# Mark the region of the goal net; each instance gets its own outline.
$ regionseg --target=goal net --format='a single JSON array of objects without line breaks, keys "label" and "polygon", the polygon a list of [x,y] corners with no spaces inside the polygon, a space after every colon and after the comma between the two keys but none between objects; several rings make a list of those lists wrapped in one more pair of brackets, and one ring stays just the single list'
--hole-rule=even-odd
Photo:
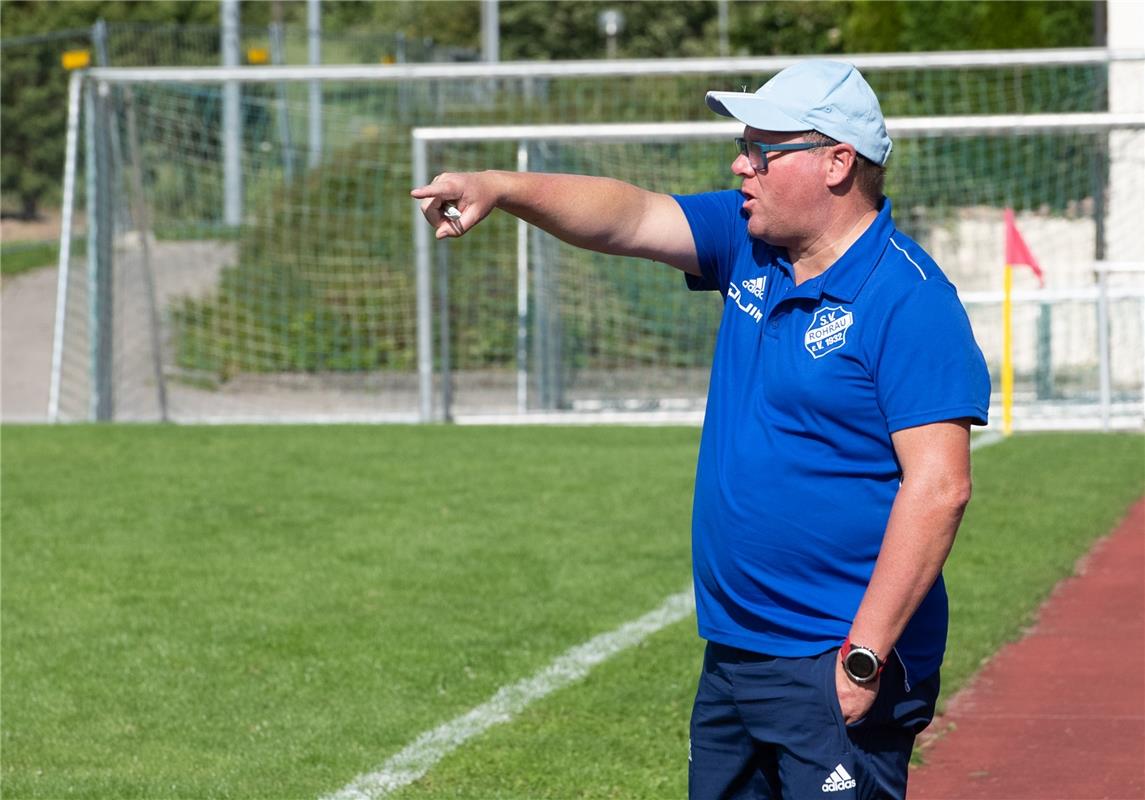
[{"label": "goal net", "polygon": [[[732,126],[708,121],[703,91],[754,86],[791,60],[749,62],[464,66],[224,70],[95,70],[79,80],[73,171],[77,210],[61,280],[51,414],[61,420],[294,421],[605,417],[697,418],[702,412],[719,298],[688,294],[678,273],[661,265],[579,252],[498,212],[461,241],[431,242],[407,193],[419,172],[495,168],[608,175],[659,191],[683,193],[731,187]],[[1107,113],[1110,63],[1088,50],[1009,61],[997,54],[855,58],[881,96],[896,143],[887,182],[898,225],[928,248],[959,288],[993,371],[1001,365],[1002,211],[1009,206],[1048,278],[1045,290],[1021,273],[1016,282],[1014,356],[1019,423],[1048,424],[1098,418],[1100,403],[1140,422],[1143,374],[1141,281],[1130,273],[1112,272],[1102,286],[1108,338],[1100,336],[1095,261],[1141,261],[1141,118]],[[684,136],[663,119],[694,120]],[[312,81],[321,88],[318,108],[309,101]],[[1136,174],[1136,190],[1117,179]]]}]

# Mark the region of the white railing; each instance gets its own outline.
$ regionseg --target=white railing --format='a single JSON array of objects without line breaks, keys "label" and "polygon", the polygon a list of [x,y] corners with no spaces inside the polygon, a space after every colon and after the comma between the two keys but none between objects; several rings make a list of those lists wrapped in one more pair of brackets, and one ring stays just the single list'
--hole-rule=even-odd
[{"label": "white railing", "polygon": [[[1109,277],[1113,274],[1122,274],[1141,275],[1145,274],[1145,263],[1100,261],[1095,264],[1094,272],[1097,285],[1098,330],[1099,352],[1099,388],[1102,428],[1107,431],[1111,429],[1112,383],[1109,300],[1125,295],[1109,286]],[[1145,342],[1145,302],[1142,306],[1142,342]],[[1142,290],[1142,284],[1139,280],[1136,287],[1129,290],[1139,296]],[[1143,361],[1143,376],[1145,376],[1145,361]],[[1143,398],[1145,398],[1145,384],[1143,384]],[[1143,417],[1145,417],[1145,403],[1143,403]]]}]

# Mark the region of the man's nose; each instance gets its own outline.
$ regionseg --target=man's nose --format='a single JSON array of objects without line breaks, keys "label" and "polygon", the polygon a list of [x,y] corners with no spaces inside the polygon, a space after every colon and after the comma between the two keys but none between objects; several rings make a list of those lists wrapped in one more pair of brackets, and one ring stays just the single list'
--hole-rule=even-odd
[{"label": "man's nose", "polygon": [[741,153],[736,156],[731,165],[731,170],[734,175],[747,178],[755,174],[754,170],[751,166],[747,157]]}]

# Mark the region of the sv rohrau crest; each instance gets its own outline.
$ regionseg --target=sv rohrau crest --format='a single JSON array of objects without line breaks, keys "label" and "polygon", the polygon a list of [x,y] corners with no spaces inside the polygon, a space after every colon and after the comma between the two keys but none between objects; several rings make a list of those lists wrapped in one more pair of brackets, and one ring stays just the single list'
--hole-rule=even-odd
[{"label": "sv rohrau crest", "polygon": [[811,323],[805,334],[804,343],[807,350],[815,358],[819,358],[842,347],[846,341],[846,333],[854,321],[853,313],[838,306],[824,306],[814,312]]}]

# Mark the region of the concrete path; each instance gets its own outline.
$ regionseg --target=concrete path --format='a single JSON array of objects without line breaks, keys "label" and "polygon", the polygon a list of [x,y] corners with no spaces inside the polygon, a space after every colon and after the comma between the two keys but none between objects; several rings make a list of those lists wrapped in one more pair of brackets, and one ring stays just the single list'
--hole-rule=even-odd
[{"label": "concrete path", "polygon": [[[0,419],[4,422],[47,422],[58,271],[55,267],[46,267],[4,277],[0,283]],[[125,238],[117,241],[116,255],[116,418],[122,420],[155,420],[159,418],[148,315],[149,301],[140,271],[142,262],[137,241]],[[181,297],[201,297],[216,289],[222,268],[237,261],[237,246],[234,242],[204,241],[152,241],[151,253],[155,271],[159,306],[163,313]],[[70,339],[65,358],[65,379],[61,387],[60,407],[65,420],[85,419],[88,411],[87,388],[73,386],[76,373],[86,374],[86,342]],[[187,407],[193,410],[201,406],[211,410],[218,406],[217,394],[188,391]],[[72,296],[72,315],[87,305],[85,296]],[[73,292],[83,288],[81,280],[73,282]],[[76,261],[72,270],[84,269]]]},{"label": "concrete path", "polygon": [[0,294],[0,418],[5,422],[43,422],[47,420],[57,277],[56,267],[47,267],[3,278]]},{"label": "concrete path", "polygon": [[1113,534],[1098,543],[1080,566],[1078,575],[1063,582],[1043,607],[1033,630],[1022,640],[1002,648],[969,687],[952,699],[945,714],[931,727],[935,733],[922,747],[925,766],[912,771],[909,786],[910,800],[1142,800],[1145,796],[1145,497],[1137,502]]}]

